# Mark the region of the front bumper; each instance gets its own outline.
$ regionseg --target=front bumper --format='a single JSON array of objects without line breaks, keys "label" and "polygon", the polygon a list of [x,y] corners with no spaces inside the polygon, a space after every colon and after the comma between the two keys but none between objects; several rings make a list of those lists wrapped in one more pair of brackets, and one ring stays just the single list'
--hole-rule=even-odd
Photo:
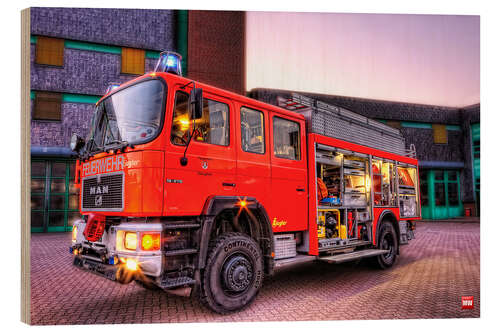
[{"label": "front bumper", "polygon": [[75,257],[79,256],[78,265],[83,268],[87,268],[82,265],[89,266],[88,270],[97,272],[106,271],[105,267],[114,267],[115,272],[121,266],[120,261],[125,260],[132,259],[137,262],[142,273],[153,278],[158,278],[163,274],[162,265],[162,251],[128,251],[116,245],[117,233],[122,232],[134,232],[138,233],[151,231],[154,232],[161,232],[162,228],[161,224],[157,223],[123,223],[119,225],[114,225],[104,232],[100,240],[92,243],[87,241],[83,233],[87,223],[83,220],[73,223],[77,229],[76,238],[72,241],[72,245],[70,251]]},{"label": "front bumper", "polygon": [[74,255],[73,265],[91,272],[111,280],[116,281],[116,273],[120,265],[115,265],[105,264],[96,260],[89,259],[84,257],[80,255]]}]

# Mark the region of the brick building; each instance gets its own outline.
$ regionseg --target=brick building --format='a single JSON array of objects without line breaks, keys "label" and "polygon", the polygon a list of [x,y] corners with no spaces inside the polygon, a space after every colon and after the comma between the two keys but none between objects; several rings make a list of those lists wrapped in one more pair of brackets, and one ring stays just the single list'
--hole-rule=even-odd
[{"label": "brick building", "polygon": [[[69,148],[69,141],[73,132],[85,137],[95,105],[110,83],[121,83],[152,70],[162,50],[176,51],[183,56],[182,68],[185,76],[274,104],[278,95],[287,95],[291,92],[269,89],[257,89],[247,93],[245,85],[245,12],[214,11],[57,8],[31,8],[31,157],[31,220],[32,232],[71,231],[72,222],[78,215],[78,201],[72,178],[75,158]],[[462,215],[464,207],[474,207],[479,201],[479,105],[461,109],[333,96],[305,94],[400,127],[408,143],[415,143],[420,158],[424,206],[424,217],[439,218]]]}]

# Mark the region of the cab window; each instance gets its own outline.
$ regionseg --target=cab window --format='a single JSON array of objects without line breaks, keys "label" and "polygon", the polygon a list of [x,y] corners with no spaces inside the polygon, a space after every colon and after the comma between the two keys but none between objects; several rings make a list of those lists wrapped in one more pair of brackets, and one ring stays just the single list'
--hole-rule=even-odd
[{"label": "cab window", "polygon": [[300,127],[299,123],[278,117],[274,116],[273,119],[273,134],[274,154],[276,157],[294,160],[300,160]]},{"label": "cab window", "polygon": [[[195,128],[192,140],[200,142],[224,146],[229,146],[229,109],[228,105],[220,102],[204,98],[204,103],[203,107],[202,118],[195,120]],[[176,94],[173,116],[171,142],[177,145],[186,145],[193,128],[193,122],[189,117],[188,106],[189,94],[178,91]]]},{"label": "cab window", "polygon": [[241,145],[243,150],[247,152],[262,154],[266,153],[265,152],[264,135],[264,117],[262,112],[244,107],[242,107],[240,111],[241,125]]}]

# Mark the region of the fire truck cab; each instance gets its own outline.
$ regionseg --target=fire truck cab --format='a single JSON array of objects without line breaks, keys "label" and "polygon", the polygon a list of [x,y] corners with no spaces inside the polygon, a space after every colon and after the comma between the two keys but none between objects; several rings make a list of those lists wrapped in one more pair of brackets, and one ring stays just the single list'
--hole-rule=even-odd
[{"label": "fire truck cab", "polygon": [[88,137],[84,139],[74,135],[70,146],[79,154],[74,182],[79,189],[82,219],[74,223],[71,250],[74,265],[122,283],[134,281],[147,288],[159,288],[174,294],[190,295],[194,290],[206,306],[219,313],[237,311],[250,304],[257,295],[265,276],[279,268],[304,262],[318,260],[336,263],[368,257],[383,269],[394,265],[401,246],[413,238],[414,222],[420,218],[417,160],[412,152],[408,155],[403,138],[398,130],[347,111],[296,95],[289,99],[279,101],[281,108],[210,86],[180,76],[180,57],[170,51],[161,54],[155,71],[110,89],[96,105]]}]

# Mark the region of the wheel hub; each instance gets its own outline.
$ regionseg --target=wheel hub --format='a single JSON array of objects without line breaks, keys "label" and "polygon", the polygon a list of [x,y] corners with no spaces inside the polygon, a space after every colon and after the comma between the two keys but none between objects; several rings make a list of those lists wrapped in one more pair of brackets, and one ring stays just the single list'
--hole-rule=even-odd
[{"label": "wheel hub", "polygon": [[236,255],[231,258],[224,264],[222,272],[224,285],[229,291],[234,292],[240,292],[246,290],[250,284],[252,280],[253,276],[253,268],[250,262],[242,255]]}]

